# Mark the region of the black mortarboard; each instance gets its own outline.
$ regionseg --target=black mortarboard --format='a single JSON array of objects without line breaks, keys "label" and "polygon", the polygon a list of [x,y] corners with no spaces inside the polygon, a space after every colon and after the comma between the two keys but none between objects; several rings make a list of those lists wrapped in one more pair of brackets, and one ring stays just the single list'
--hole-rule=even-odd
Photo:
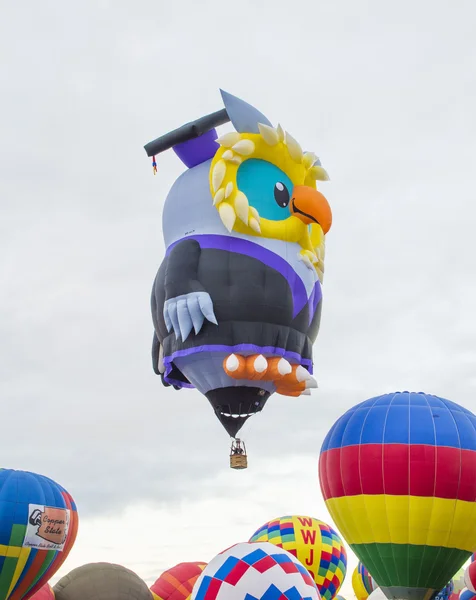
[{"label": "black mortarboard", "polygon": [[154,157],[154,170],[155,168],[155,156],[160,153],[172,148],[186,166],[190,168],[207,160],[213,157],[219,147],[216,142],[217,134],[215,128],[230,121],[226,108],[221,110],[210,114],[188,123],[148,143],[144,147],[149,157]]}]

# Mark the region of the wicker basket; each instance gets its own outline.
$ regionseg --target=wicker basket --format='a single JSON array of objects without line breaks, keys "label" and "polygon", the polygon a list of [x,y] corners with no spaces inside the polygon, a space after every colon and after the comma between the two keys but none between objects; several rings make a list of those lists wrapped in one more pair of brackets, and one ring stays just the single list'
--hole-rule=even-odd
[{"label": "wicker basket", "polygon": [[246,454],[232,454],[230,457],[230,467],[233,469],[246,469],[248,465],[247,457]]}]

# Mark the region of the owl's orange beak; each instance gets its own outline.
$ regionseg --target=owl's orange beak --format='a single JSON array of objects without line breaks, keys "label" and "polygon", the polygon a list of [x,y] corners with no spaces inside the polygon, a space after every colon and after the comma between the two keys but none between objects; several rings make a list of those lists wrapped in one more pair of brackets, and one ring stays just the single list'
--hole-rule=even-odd
[{"label": "owl's orange beak", "polygon": [[290,210],[292,215],[298,218],[306,224],[316,223],[320,225],[325,235],[330,230],[332,223],[332,214],[331,209],[327,200],[319,191],[308,186],[303,185],[294,187],[290,205]]}]

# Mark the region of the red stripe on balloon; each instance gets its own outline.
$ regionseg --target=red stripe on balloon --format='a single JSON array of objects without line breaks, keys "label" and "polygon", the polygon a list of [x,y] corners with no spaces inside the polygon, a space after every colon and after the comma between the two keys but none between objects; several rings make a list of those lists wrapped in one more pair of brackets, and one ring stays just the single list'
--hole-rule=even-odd
[{"label": "red stripe on balloon", "polygon": [[364,444],[327,450],[321,454],[319,464],[320,478],[324,499],[353,495],[370,494],[409,495],[456,499],[472,502],[476,500],[476,451],[439,446],[395,444]]}]

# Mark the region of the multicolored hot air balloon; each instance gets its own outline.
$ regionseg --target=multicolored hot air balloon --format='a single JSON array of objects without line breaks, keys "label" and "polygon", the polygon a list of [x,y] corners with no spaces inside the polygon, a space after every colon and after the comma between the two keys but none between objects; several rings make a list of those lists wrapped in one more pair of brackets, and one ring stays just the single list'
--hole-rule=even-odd
[{"label": "multicolored hot air balloon", "polygon": [[75,503],[67,491],[49,478],[33,473],[8,469],[0,469],[0,600],[26,600],[39,591],[61,566],[67,557],[76,539],[78,524],[78,517]]},{"label": "multicolored hot air balloon", "polygon": [[434,597],[434,600],[448,600],[452,594],[454,589],[453,579]]},{"label": "multicolored hot air balloon", "polygon": [[54,591],[56,600],[117,600],[121,598],[127,598],[127,600],[152,600],[152,595],[146,583],[134,572],[120,565],[108,563],[90,563],[74,569],[58,581],[54,587]]},{"label": "multicolored hot air balloon", "polygon": [[321,451],[319,468],[321,487],[328,509],[346,540],[388,598],[425,600],[439,591],[464,563],[476,546],[476,528],[467,525],[476,522],[476,416],[468,410],[446,399],[420,393],[401,392],[372,398],[352,408],[336,421],[326,437]]},{"label": "multicolored hot air balloon", "polygon": [[189,600],[195,583],[208,563],[201,562],[186,562],[181,563],[162,573],[150,589],[154,596],[155,600]]},{"label": "multicolored hot air balloon", "polygon": [[368,597],[377,587],[374,583],[371,576],[365,566],[360,562],[360,560],[354,571],[352,577],[352,584],[355,596],[359,600],[366,600]]},{"label": "multicolored hot air balloon", "polygon": [[[224,109],[182,127],[146,145],[148,156],[154,156],[172,147],[188,168],[175,182],[165,201],[163,215],[166,255],[154,282],[151,301],[154,330],[152,355],[154,369],[164,384],[178,388],[196,388],[208,399],[222,425],[231,437],[235,437],[247,419],[263,409],[269,396],[274,393],[295,397],[308,393],[318,385],[312,376],[312,350],[320,325],[325,246],[324,237],[331,227],[332,215],[328,202],[316,188],[316,180],[327,180],[328,176],[314,152],[303,152],[296,140],[279,126],[275,129],[261,112],[233,95],[222,92]],[[236,130],[219,137],[214,128],[230,121]]]},{"label": "multicolored hot air balloon", "polygon": [[472,593],[476,593],[476,562],[471,562],[469,566],[465,569],[464,580],[466,586]]},{"label": "multicolored hot air balloon", "polygon": [[192,600],[320,600],[319,592],[314,581],[304,566],[290,553],[269,543],[240,543],[217,555],[207,566],[195,584],[192,595]]},{"label": "multicolored hot air balloon", "polygon": [[250,542],[269,542],[292,553],[308,570],[312,576],[323,600],[331,600],[336,596],[345,578],[347,562],[347,557],[345,548],[340,537],[335,530],[325,523],[311,517],[294,515],[283,517],[270,521],[259,528],[250,539]]}]

